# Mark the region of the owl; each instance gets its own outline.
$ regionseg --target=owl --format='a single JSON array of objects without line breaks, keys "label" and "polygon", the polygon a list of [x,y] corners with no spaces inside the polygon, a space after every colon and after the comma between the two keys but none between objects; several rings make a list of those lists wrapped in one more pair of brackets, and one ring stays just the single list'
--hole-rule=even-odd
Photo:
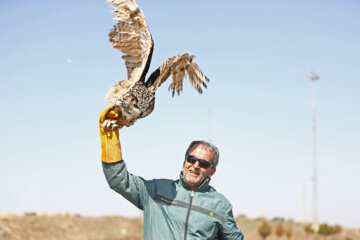
[{"label": "owl", "polygon": [[206,83],[210,81],[194,61],[194,56],[188,53],[182,54],[169,58],[160,66],[146,79],[147,74],[149,69],[154,48],[153,40],[143,13],[139,8],[135,0],[108,0],[114,7],[113,13],[117,22],[108,35],[112,46],[122,52],[127,71],[127,80],[123,80],[114,85],[107,94],[106,97],[108,104],[113,106],[113,110],[119,115],[117,121],[109,119],[105,121],[103,125],[105,129],[116,129],[125,126],[132,126],[136,120],[148,116],[154,110],[155,98],[155,93],[158,87],[163,83],[172,75],[172,82],[168,88],[174,98],[175,92],[179,95],[183,88],[183,82],[184,78],[188,77],[193,87],[200,93],[207,87]]}]

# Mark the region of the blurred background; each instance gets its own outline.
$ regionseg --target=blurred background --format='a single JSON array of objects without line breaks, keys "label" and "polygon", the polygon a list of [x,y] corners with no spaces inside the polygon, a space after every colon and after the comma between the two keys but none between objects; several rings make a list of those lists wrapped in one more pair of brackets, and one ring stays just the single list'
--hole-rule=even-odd
[{"label": "blurred background", "polygon": [[[137,0],[145,15],[155,44],[150,73],[169,57],[185,52],[197,55],[195,60],[211,81],[203,94],[199,96],[186,79],[183,93],[173,98],[167,90],[171,78],[157,91],[155,109],[151,115],[120,131],[123,156],[131,173],[147,178],[178,178],[188,143],[196,139],[210,140],[220,148],[220,162],[211,184],[233,203],[234,214],[252,217],[280,218],[312,221],[313,175],[312,83],[309,77],[313,70],[320,78],[316,83],[316,95],[318,216],[319,222],[360,228],[360,175],[360,106],[360,2],[352,0],[286,1],[282,0],[266,1],[214,1],[210,0],[156,1]],[[0,212],[19,214],[28,212],[61,213],[68,212],[91,216],[115,215],[128,216],[141,216],[141,211],[109,189],[103,175],[100,159],[100,139],[98,133],[98,115],[107,106],[104,96],[115,83],[126,78],[126,70],[120,52],[112,48],[107,36],[113,24],[111,7],[106,1],[34,0],[1,0],[0,5],[0,110]]]}]

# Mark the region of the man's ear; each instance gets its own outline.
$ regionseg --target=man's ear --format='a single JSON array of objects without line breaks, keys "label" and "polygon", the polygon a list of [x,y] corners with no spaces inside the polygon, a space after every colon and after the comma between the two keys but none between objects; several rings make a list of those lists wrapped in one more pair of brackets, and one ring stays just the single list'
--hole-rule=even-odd
[{"label": "man's ear", "polygon": [[212,168],[211,171],[210,177],[216,172],[216,168]]}]

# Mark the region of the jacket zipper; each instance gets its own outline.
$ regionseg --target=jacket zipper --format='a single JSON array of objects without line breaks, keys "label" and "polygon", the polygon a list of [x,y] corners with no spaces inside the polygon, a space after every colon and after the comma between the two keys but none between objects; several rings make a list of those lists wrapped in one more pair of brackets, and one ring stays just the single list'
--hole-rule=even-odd
[{"label": "jacket zipper", "polygon": [[192,204],[192,201],[194,196],[194,192],[192,189],[190,197],[190,201],[188,210],[186,219],[185,223],[185,227],[184,240],[188,239],[187,238],[188,224],[188,222],[190,213]]}]

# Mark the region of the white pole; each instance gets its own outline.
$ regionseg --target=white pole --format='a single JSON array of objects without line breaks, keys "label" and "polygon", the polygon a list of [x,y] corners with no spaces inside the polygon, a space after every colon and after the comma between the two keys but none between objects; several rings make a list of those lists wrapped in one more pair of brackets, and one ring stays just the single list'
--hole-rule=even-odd
[{"label": "white pole", "polygon": [[312,81],[312,118],[313,146],[313,210],[313,228],[318,228],[318,215],[317,196],[317,161],[316,140],[316,96],[315,81],[319,79],[319,76],[314,73],[310,74],[310,78]]}]

